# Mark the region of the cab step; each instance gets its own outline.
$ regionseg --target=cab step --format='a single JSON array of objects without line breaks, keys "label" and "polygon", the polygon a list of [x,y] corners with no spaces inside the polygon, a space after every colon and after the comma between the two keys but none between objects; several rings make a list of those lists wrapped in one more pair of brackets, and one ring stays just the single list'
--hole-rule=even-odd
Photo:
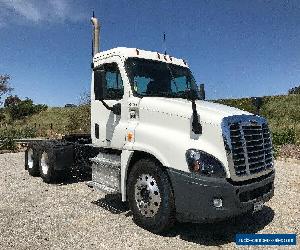
[{"label": "cab step", "polygon": [[87,183],[86,181],[86,185],[91,188],[95,188],[93,189],[103,192],[107,194],[119,193],[119,191],[115,189],[109,187],[105,185],[101,184],[97,182],[92,181],[88,181]]},{"label": "cab step", "polygon": [[92,163],[92,181],[88,182],[87,185],[96,189],[102,191],[106,193],[116,193],[120,192],[121,174],[121,156],[116,154],[110,154],[101,152],[95,157],[90,159]]}]

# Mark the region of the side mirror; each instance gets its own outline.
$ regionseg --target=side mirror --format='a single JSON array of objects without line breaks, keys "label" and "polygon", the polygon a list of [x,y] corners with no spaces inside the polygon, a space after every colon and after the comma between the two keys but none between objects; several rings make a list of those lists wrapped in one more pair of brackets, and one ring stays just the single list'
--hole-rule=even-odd
[{"label": "side mirror", "polygon": [[199,90],[200,98],[201,100],[205,100],[205,89],[204,84],[200,84],[199,86]]},{"label": "side mirror", "polygon": [[192,89],[190,89],[186,92],[188,100],[192,100],[190,101],[198,99],[198,96],[196,91]]},{"label": "side mirror", "polygon": [[116,103],[116,104],[112,106],[112,112],[116,115],[121,115],[121,103]]}]

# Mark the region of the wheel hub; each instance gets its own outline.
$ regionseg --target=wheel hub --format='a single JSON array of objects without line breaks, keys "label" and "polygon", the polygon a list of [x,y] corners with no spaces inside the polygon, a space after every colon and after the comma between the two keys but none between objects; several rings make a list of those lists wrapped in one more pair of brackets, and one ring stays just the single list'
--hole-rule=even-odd
[{"label": "wheel hub", "polygon": [[33,167],[33,151],[34,150],[30,149],[28,151],[28,163],[27,164],[29,169],[32,169]]},{"label": "wheel hub", "polygon": [[43,152],[42,156],[41,157],[41,163],[42,171],[44,175],[47,175],[49,169],[48,162],[48,156],[46,152]]},{"label": "wheel hub", "polygon": [[138,179],[135,185],[135,200],[138,208],[142,215],[146,217],[154,217],[157,213],[159,209],[161,201],[161,198],[159,189],[156,181],[151,175],[147,174],[142,174]]},{"label": "wheel hub", "polygon": [[144,203],[148,203],[150,199],[150,192],[151,191],[147,190],[147,187],[143,187],[141,191],[140,191],[142,199]]}]

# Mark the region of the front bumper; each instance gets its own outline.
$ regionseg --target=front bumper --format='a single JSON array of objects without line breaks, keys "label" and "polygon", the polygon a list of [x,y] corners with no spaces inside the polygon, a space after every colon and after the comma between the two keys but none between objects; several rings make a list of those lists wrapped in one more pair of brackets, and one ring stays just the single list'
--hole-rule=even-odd
[{"label": "front bumper", "polygon": [[[257,179],[240,183],[234,183],[222,178],[210,178],[197,175],[198,174],[184,172],[172,169],[168,169],[169,174],[174,192],[177,218],[181,222],[191,221],[190,222],[212,221],[221,220],[239,215],[249,211],[253,211],[255,203],[259,201],[266,202],[274,195],[274,184],[275,172],[270,173]],[[221,198],[223,202],[223,206],[219,208],[213,206],[213,198]]]}]

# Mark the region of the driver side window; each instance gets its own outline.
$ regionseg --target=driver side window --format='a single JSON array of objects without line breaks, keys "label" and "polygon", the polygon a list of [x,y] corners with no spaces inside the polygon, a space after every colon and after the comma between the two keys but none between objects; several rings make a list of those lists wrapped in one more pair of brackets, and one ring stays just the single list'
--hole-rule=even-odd
[{"label": "driver side window", "polygon": [[94,74],[94,87],[95,99],[100,101],[101,97],[105,100],[118,100],[122,99],[124,93],[124,89],[122,80],[121,75],[119,71],[118,66],[115,62],[110,64],[105,64],[103,65],[99,68],[95,69]]}]

